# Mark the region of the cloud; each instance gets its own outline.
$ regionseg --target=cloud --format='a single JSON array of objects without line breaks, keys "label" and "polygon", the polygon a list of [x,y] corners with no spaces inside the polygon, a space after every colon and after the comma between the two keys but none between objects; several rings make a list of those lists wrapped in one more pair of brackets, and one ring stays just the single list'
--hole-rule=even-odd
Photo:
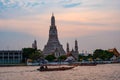
[{"label": "cloud", "polygon": [[45,7],[45,3],[47,3],[42,0],[1,0],[0,3],[0,18],[6,19],[7,18],[12,18],[28,15],[41,13],[46,9],[42,9]]},{"label": "cloud", "polygon": [[6,19],[7,18],[12,18],[24,16],[29,15],[37,14],[41,14],[47,12],[47,13],[50,12],[58,12],[58,9],[57,8],[61,9],[59,10],[64,10],[64,8],[72,8],[80,5],[81,3],[79,1],[75,0],[56,0],[58,1],[54,0],[50,1],[51,0],[1,0],[0,3],[0,18]]},{"label": "cloud", "polygon": [[[38,40],[42,42],[41,44],[38,45],[41,46],[42,43],[42,46],[44,46],[45,43],[45,40],[47,41],[48,38],[49,26],[50,26],[50,18],[51,18],[51,14],[53,12],[55,13],[55,18],[56,18],[56,25],[58,29],[58,34],[59,34],[60,39],[64,39],[65,42],[65,38],[66,40],[72,40],[73,38],[79,38],[80,39],[80,37],[89,36],[95,34],[97,36],[97,34],[100,34],[104,32],[113,32],[111,34],[113,34],[114,32],[119,32],[120,31],[120,18],[119,18],[120,10],[119,9],[120,4],[118,0],[98,0],[97,2],[96,0],[0,0],[0,31],[12,31],[13,33],[10,33],[13,38],[12,34],[17,34],[18,36],[21,36],[22,39],[22,36],[23,36],[23,40],[25,38],[23,34],[22,36],[18,34],[17,33],[24,33],[33,36],[42,38]],[[97,41],[97,43],[99,43],[99,42],[101,39],[97,39],[93,41],[94,42]],[[88,44],[86,44],[86,46],[84,46],[84,44],[80,46],[87,47]],[[117,35],[115,35],[119,37],[119,35],[120,33],[117,33]],[[26,42],[32,39],[27,39]],[[109,34],[106,34],[106,36],[109,36],[110,37]],[[113,39],[118,40],[116,37]],[[103,37],[101,35],[99,35],[101,38]],[[111,43],[112,42],[111,39],[109,39]],[[2,34],[0,36],[4,37]],[[82,43],[87,43],[83,41]],[[90,44],[90,46],[95,46]],[[17,32],[17,33],[14,33],[14,32]],[[6,34],[6,35],[9,35],[9,34]],[[5,37],[8,37],[8,36],[5,36]],[[103,40],[103,42],[106,42]],[[8,41],[8,44],[9,44],[9,41]],[[31,43],[30,43],[30,46],[31,46]],[[99,45],[99,44],[96,44],[96,45]],[[107,38],[106,40],[108,40]],[[15,41],[17,41],[16,39]],[[22,46],[24,46],[24,44]],[[6,32],[3,32],[6,33]],[[114,36],[114,35],[111,35]],[[43,38],[44,38],[44,41]],[[86,39],[86,38],[83,38]],[[71,42],[72,45],[72,42]],[[89,43],[89,41],[88,42]],[[14,43],[13,44],[14,45]]]},{"label": "cloud", "polygon": [[66,8],[70,8],[75,7],[80,5],[82,3],[72,3],[68,4],[64,4],[63,7]]},{"label": "cloud", "polygon": [[80,5],[82,3],[80,1],[76,0],[60,0],[58,4],[59,4],[64,8],[72,8]]},{"label": "cloud", "polygon": [[[0,5],[6,7],[10,8],[21,7],[22,8],[26,7],[30,7],[37,6],[43,4],[43,2],[39,0],[1,0],[0,3],[3,5]],[[14,6],[15,5],[17,6]]]}]

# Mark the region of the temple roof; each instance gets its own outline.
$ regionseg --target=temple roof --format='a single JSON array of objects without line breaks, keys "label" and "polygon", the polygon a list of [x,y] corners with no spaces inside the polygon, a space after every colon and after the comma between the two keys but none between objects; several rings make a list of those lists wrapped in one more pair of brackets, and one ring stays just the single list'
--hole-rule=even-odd
[{"label": "temple roof", "polygon": [[117,58],[118,56],[119,58],[120,54],[117,50],[118,49],[114,48],[112,49],[108,49],[108,51],[113,53]]}]

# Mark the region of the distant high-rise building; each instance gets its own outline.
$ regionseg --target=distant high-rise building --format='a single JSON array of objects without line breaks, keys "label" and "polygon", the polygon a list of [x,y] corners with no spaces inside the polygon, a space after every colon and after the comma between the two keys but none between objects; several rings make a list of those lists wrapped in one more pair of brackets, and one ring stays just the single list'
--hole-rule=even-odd
[{"label": "distant high-rise building", "polygon": [[49,31],[49,38],[47,43],[44,47],[43,52],[44,55],[55,54],[56,57],[60,56],[65,54],[65,52],[62,45],[60,43],[58,37],[57,28],[55,24],[55,18],[53,14],[52,13],[51,22],[51,23]]},{"label": "distant high-rise building", "polygon": [[32,44],[32,48],[37,50],[37,41],[35,39],[34,42]]}]

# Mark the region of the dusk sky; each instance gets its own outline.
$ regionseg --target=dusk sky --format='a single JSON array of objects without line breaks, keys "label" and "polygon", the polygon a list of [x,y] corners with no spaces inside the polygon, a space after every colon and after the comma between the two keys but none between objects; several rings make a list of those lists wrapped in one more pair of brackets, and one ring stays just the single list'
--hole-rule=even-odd
[{"label": "dusk sky", "polygon": [[5,49],[14,50],[20,50],[25,47],[31,47],[34,40],[35,39],[36,39],[38,44],[37,44],[39,49],[43,50],[44,46],[47,43],[48,39],[48,34],[50,25],[50,21],[52,13],[53,11],[56,20],[56,24],[58,31],[58,35],[60,43],[63,45],[65,51],[66,49],[66,43],[68,42],[70,45],[70,49],[74,48],[74,42],[76,38],[78,41],[79,47],[79,51],[82,52],[82,50],[92,53],[95,49],[104,49],[117,48],[120,53],[120,0],[0,0],[0,50],[7,50]]}]

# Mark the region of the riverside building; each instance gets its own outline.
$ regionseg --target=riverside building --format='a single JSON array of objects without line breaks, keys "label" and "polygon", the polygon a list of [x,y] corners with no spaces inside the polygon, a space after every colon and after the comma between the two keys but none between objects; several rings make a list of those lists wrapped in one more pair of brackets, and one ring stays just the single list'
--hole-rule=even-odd
[{"label": "riverside building", "polygon": [[0,53],[0,64],[17,64],[21,63],[22,59],[22,50],[1,50]]}]

